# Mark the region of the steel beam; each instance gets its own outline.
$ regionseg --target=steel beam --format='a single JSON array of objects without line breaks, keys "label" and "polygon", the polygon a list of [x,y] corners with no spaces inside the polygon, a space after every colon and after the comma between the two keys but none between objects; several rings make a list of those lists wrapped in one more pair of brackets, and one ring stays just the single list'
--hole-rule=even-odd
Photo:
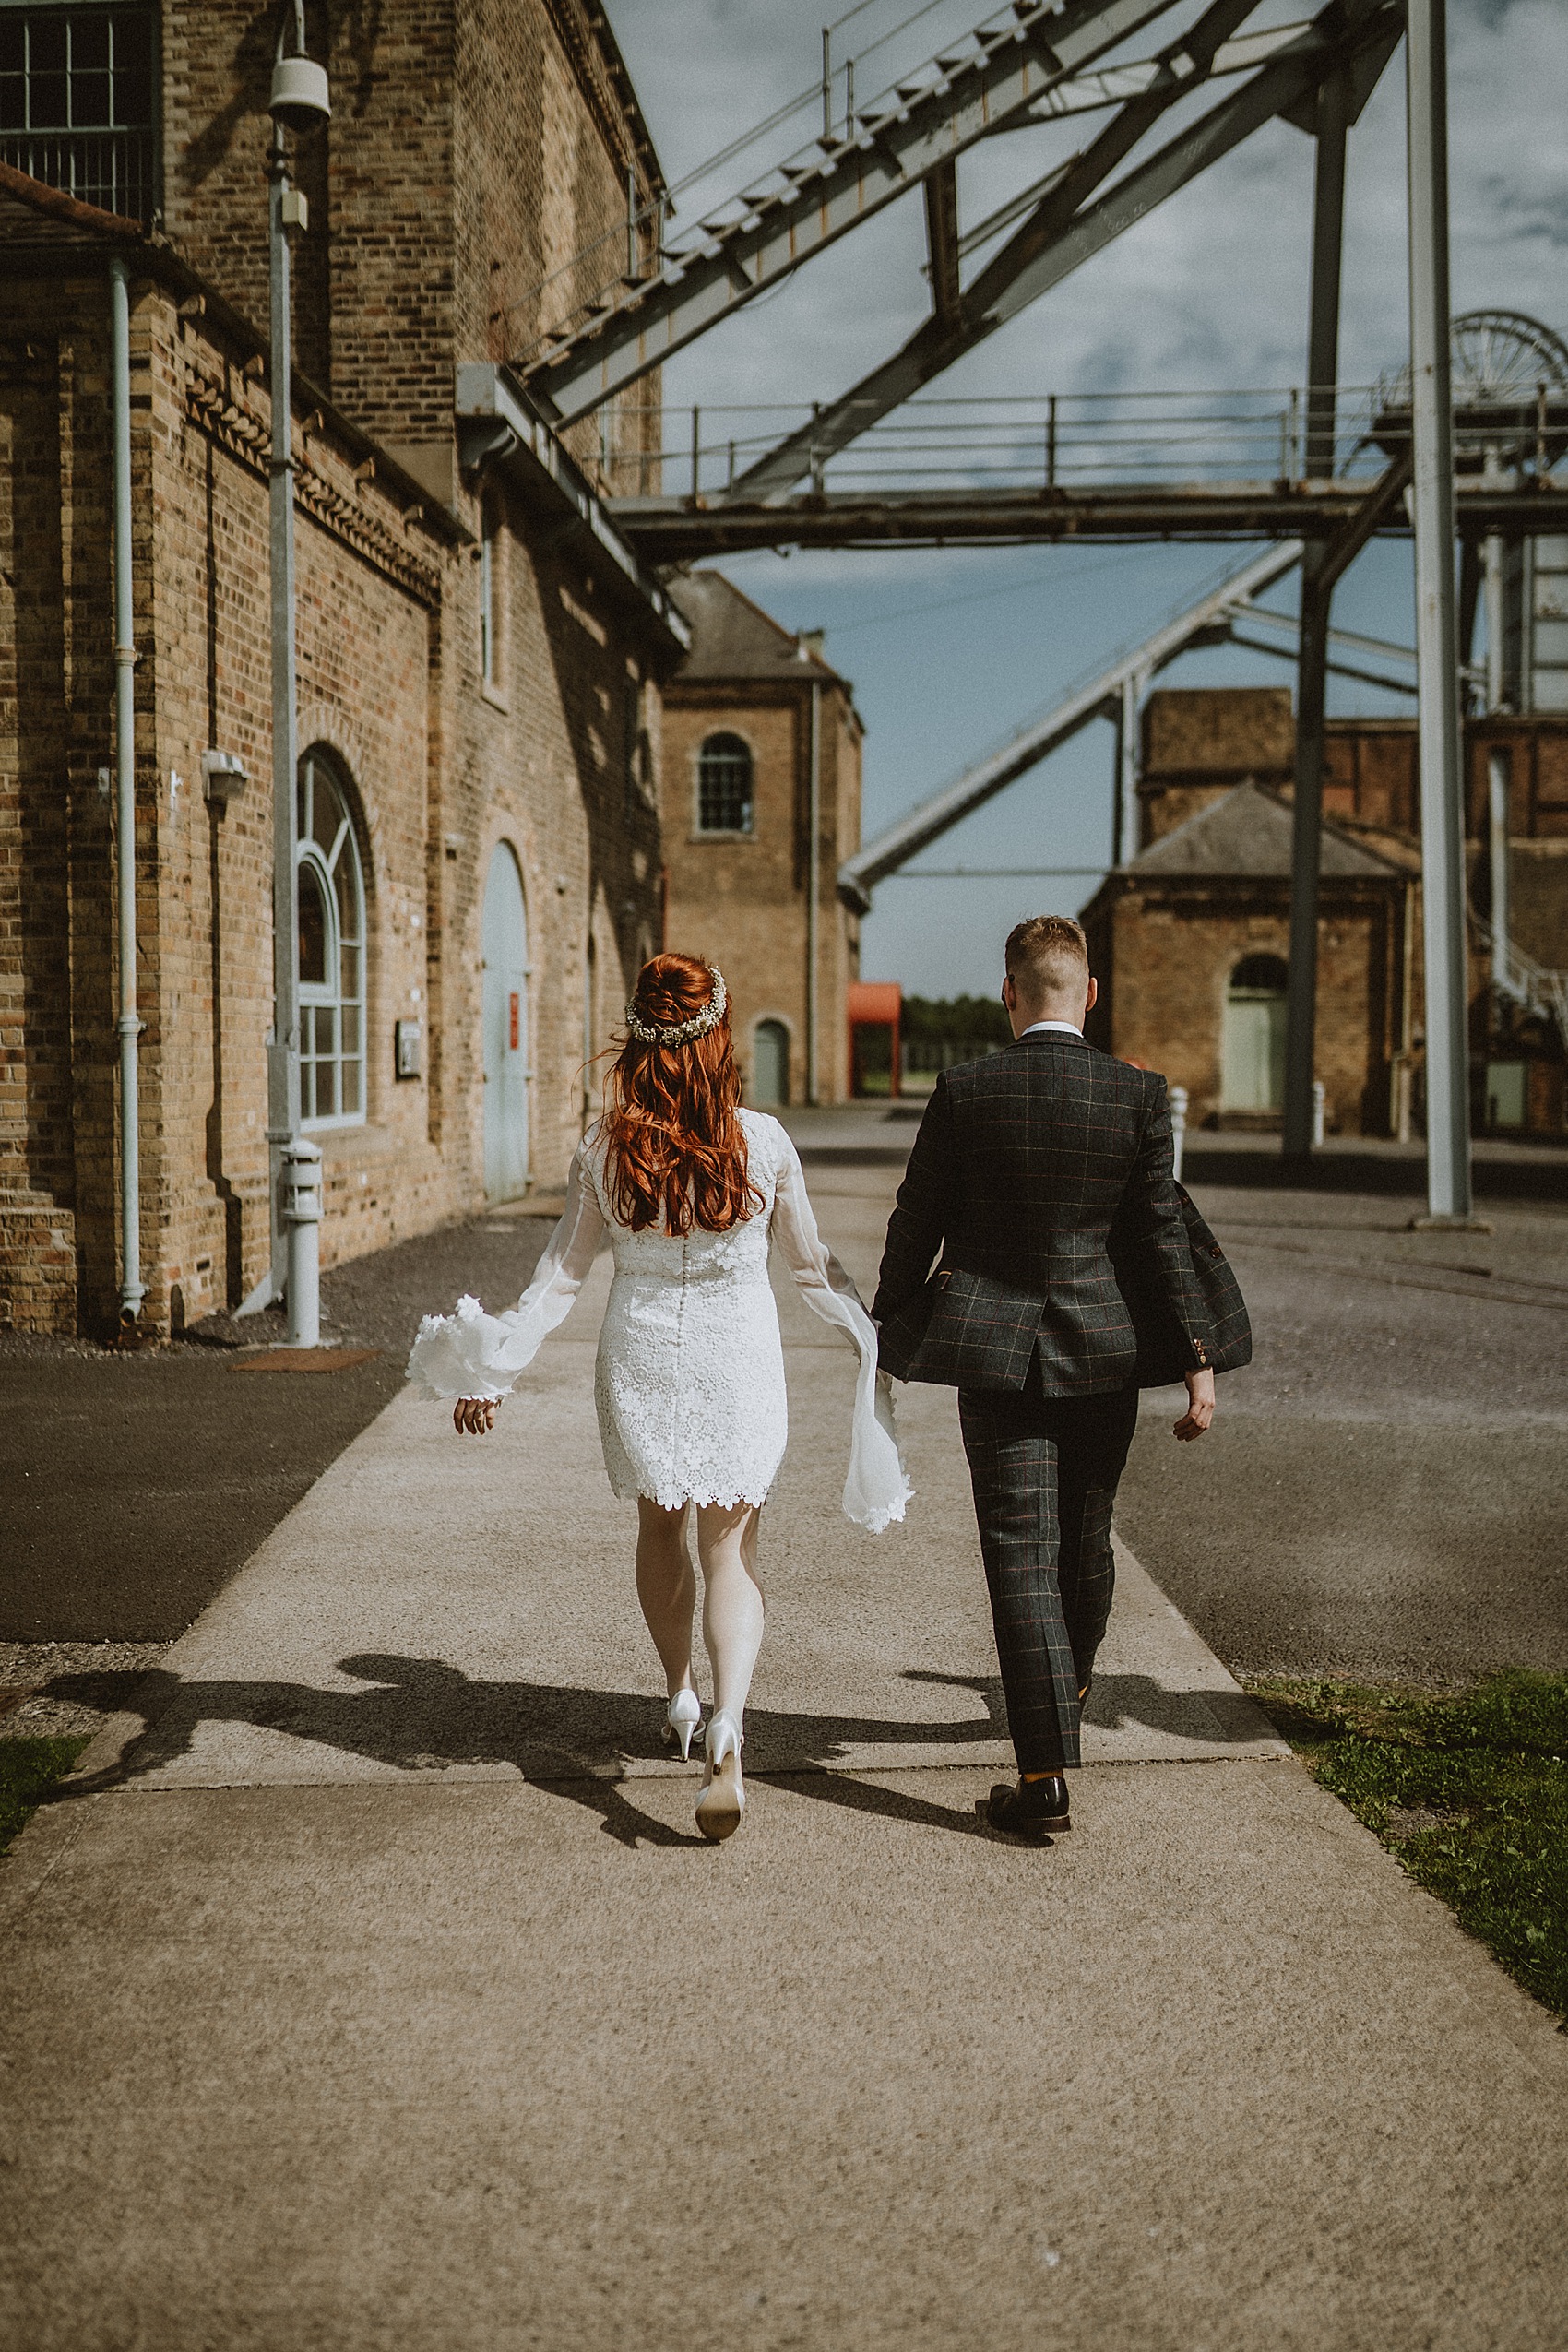
[{"label": "steel beam", "polygon": [[1137,855],[1141,847],[1138,784],[1141,768],[1141,745],[1139,738],[1140,704],[1147,683],[1147,671],[1130,671],[1122,682],[1117,727],[1118,761],[1112,862],[1118,868]]},{"label": "steel beam", "polygon": [[[1178,540],[1203,542],[1337,534],[1362,514],[1369,499],[1367,480],[1341,478],[1302,488],[1264,482],[1108,485],[1087,489],[1025,487],[838,492],[750,506],[707,504],[693,513],[687,496],[606,501],[607,515],[646,564],[664,566],[758,547],[974,546],[1097,540],[1126,544]],[[1499,491],[1475,476],[1455,486],[1463,529],[1521,538],[1563,530],[1564,494],[1550,488]],[[1397,496],[1372,528],[1381,534],[1408,536],[1410,523]]]},{"label": "steel beam", "polygon": [[1030,108],[1056,84],[1080,73],[1174,4],[1162,0],[1018,0],[1007,21],[988,23],[976,53],[936,60],[897,91],[885,108],[859,115],[851,136],[783,167],[778,186],[745,191],[739,218],[713,225],[710,244],[689,255],[668,256],[661,274],[628,288],[619,279],[606,313],[516,362],[559,422],[574,422],[785,277],[981,138],[1028,121]]},{"label": "steel beam", "polygon": [[928,260],[933,317],[940,323],[950,323],[957,317],[960,294],[957,214],[956,164],[951,158],[927,175],[923,184]]},{"label": "steel beam", "polygon": [[1452,442],[1444,0],[1409,0],[1407,61],[1409,276],[1420,785],[1421,819],[1429,1218],[1441,1224],[1468,1223],[1472,1215],[1468,1107],[1467,934],[1455,574],[1455,521]]},{"label": "steel beam", "polygon": [[1317,20],[1242,87],[1123,178],[1095,204],[1085,202],[1175,99],[1201,86],[1224,38],[1252,0],[1217,0],[1178,52],[1195,52],[1191,73],[1128,103],[1090,146],[1055,174],[1039,206],[965,292],[956,323],[926,322],[899,351],[742,475],[734,495],[748,502],[782,497],[816,463],[842,449],[1277,115],[1293,113],[1328,69],[1393,49],[1401,18],[1397,0],[1331,0]]},{"label": "steel beam", "polygon": [[1126,722],[1124,695],[1128,680],[1145,683],[1288,571],[1301,556],[1299,540],[1269,549],[1198,602],[1160,627],[1092,682],[1019,731],[1006,745],[961,774],[953,783],[910,811],[838,869],[840,896],[863,912],[870,908],[872,889],[935,839],[1035,766],[1095,719],[1103,716]]},{"label": "steel beam", "polygon": [[[1129,101],[1084,151],[1049,175],[1028,217],[963,295],[956,315],[945,321],[929,320],[897,354],[822,413],[810,434],[796,433],[746,471],[735,486],[737,494],[750,499],[778,497],[803,475],[812,448],[840,450],[1004,323],[1023,303],[997,310],[1021,278],[1039,267],[1089,216],[1081,208],[1171,104],[1206,82],[1227,37],[1256,0],[1216,0],[1188,36],[1168,47],[1157,60],[1158,76],[1149,88]],[[1289,46],[1290,73],[1301,69],[1300,52],[1319,54],[1322,44],[1314,26]],[[1106,227],[1101,243],[1111,241],[1138,212]],[[1296,102],[1302,86],[1292,79],[1287,103]],[[1111,203],[1142,173],[1134,173],[1116,189]],[[1087,250],[1056,274],[1065,276]],[[1163,160],[1158,156],[1143,168],[1146,174]]]}]

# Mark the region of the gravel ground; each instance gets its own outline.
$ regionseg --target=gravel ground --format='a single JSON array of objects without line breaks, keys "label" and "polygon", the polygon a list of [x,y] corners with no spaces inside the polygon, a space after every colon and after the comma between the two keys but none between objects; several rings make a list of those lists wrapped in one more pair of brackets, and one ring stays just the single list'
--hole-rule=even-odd
[{"label": "gravel ground", "polygon": [[[167,1644],[0,1643],[0,1739],[70,1737],[95,1733],[108,1716],[134,1703],[136,1686],[125,1678],[149,1673],[166,1655]],[[71,1695],[56,1696],[53,1686],[70,1677]],[[101,1692],[91,1686],[101,1677]]]}]

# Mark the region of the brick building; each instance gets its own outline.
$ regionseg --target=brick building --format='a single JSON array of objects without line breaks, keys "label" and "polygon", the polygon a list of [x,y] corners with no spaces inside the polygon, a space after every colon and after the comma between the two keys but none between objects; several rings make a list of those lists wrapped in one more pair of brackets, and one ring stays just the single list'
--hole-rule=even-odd
[{"label": "brick building", "polygon": [[[1083,912],[1102,994],[1092,1019],[1096,1041],[1185,1086],[1194,1123],[1277,1127],[1282,1098],[1295,724],[1289,689],[1160,690],[1148,697],[1142,724],[1139,852],[1103,884]],[[1324,769],[1316,1054],[1330,1133],[1406,1134],[1421,1114],[1421,930],[1417,744],[1414,720],[1336,719],[1328,723]],[[1490,904],[1488,766],[1500,749],[1507,776],[1509,935],[1545,987],[1568,968],[1568,722],[1560,718],[1471,719],[1465,730],[1470,904],[1480,918]],[[1558,1134],[1564,1126],[1563,1039],[1540,993],[1494,985],[1483,922],[1472,923],[1469,985],[1475,1124]]]},{"label": "brick building", "polygon": [[[858,971],[859,920],[838,898],[837,869],[860,844],[861,729],[849,684],[824,659],[820,637],[791,636],[717,571],[691,574],[672,590],[692,629],[692,651],[663,694],[662,821],[667,878],[665,936],[670,945],[709,955],[725,971],[748,1100],[761,1105],[841,1100],[850,1092],[847,998]],[[814,1015],[816,1039],[814,1087],[809,1067]],[[813,806],[817,812],[814,921]]]},{"label": "brick building", "polygon": [[[327,1264],[538,1183],[555,1189],[584,1114],[582,1073],[659,933],[659,683],[684,650],[687,630],[607,521],[598,485],[641,457],[642,411],[586,421],[564,445],[519,410],[499,363],[573,297],[572,256],[659,185],[657,163],[603,15],[576,0],[381,0],[375,11],[306,11],[335,93],[330,126],[293,144],[311,222],[296,244],[300,917],[306,1125],[325,1155]],[[270,1260],[265,1039],[271,1015],[271,851],[267,506],[266,101],[278,12],[250,0],[164,0],[160,8],[0,7],[0,209],[9,263],[0,298],[0,594],[6,680],[0,693],[0,1319],[35,1329],[111,1328],[119,1294],[113,837],[104,779],[113,767],[110,260],[127,266],[130,305],[143,1322],[165,1330],[245,1298]],[[481,431],[455,410],[455,371],[477,365],[500,386]]]}]

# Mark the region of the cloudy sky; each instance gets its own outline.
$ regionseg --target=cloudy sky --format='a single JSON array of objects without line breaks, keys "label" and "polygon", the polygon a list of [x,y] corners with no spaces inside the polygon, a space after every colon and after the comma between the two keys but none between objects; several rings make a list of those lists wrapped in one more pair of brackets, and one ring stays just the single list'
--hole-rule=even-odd
[{"label": "cloudy sky", "polygon": [[[865,827],[868,837],[1246,556],[1237,548],[1040,549],[990,552],[754,554],[728,562],[729,574],[790,627],[826,626],[829,657],[852,680],[866,725]],[[955,367],[932,390],[974,395],[1282,388],[1302,381],[1313,148],[1292,127],[1269,126]],[[1568,331],[1568,0],[1449,0],[1454,308],[1516,308]],[[826,400],[897,346],[924,312],[922,214],[918,197],[905,200],[674,361],[664,378],[671,406]],[[671,182],[680,186],[714,153],[807,89],[820,73],[822,12],[794,0],[611,0],[611,14]],[[1406,358],[1403,51],[1398,53],[1351,137],[1341,380],[1366,386]],[[862,970],[926,993],[992,986],[998,938],[1020,913],[1081,905],[1094,881],[1067,874],[993,883],[890,880],[865,927]],[[1089,866],[1108,855],[1111,731],[1098,725],[923,856],[920,865]],[[872,0],[835,37],[836,55],[856,53],[858,104],[981,17],[967,0]],[[961,226],[1039,176],[1099,118],[996,138],[959,167]],[[1336,606],[1340,624],[1408,643],[1412,621],[1407,550],[1385,544],[1353,566]],[[681,190],[675,231],[812,135],[821,117],[817,101],[727,166]],[[1287,667],[1224,649],[1190,657],[1166,673],[1165,683],[1286,683]],[[1339,710],[1408,709],[1409,705],[1340,681]],[[1308,16],[1302,0],[1264,0],[1249,22],[1260,26]],[[1169,35],[1158,22],[1124,52],[1146,55]]]}]

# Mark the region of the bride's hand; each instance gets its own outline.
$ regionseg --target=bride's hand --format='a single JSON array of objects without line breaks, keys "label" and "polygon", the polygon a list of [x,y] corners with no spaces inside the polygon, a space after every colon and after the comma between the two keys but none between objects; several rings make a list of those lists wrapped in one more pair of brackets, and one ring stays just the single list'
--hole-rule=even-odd
[{"label": "bride's hand", "polygon": [[1174,1426],[1173,1433],[1180,1442],[1190,1442],[1198,1438],[1208,1429],[1213,1420],[1216,1403],[1215,1375],[1211,1368],[1200,1370],[1184,1374],[1189,1401],[1187,1411]]},{"label": "bride's hand", "polygon": [[458,1398],[454,1408],[454,1427],[458,1433],[485,1434],[493,1427],[497,1400],[474,1398]]}]

